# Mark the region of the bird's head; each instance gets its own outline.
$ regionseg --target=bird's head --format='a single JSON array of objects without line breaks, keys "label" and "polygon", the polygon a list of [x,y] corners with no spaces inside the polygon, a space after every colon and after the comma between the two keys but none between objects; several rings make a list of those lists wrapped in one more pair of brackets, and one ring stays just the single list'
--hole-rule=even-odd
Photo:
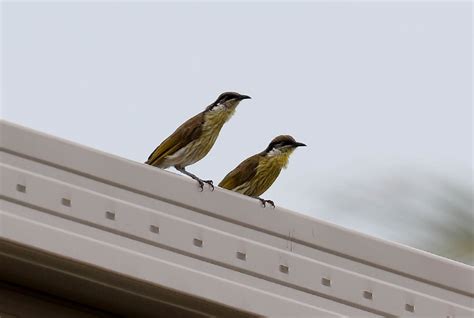
[{"label": "bird's head", "polygon": [[250,96],[244,95],[234,92],[224,92],[210,105],[206,108],[206,111],[213,111],[230,110],[234,110],[236,107],[242,100],[251,98]]},{"label": "bird's head", "polygon": [[281,135],[276,137],[272,140],[268,146],[265,151],[267,154],[274,155],[278,154],[279,155],[289,155],[298,147],[302,146],[306,146],[304,143],[298,142],[291,136],[289,135]]}]

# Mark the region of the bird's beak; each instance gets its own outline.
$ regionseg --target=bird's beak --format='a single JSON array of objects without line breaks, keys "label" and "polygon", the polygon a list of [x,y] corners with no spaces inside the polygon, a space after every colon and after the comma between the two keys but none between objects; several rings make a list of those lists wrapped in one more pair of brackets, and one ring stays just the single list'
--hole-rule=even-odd
[{"label": "bird's beak", "polygon": [[295,149],[297,147],[304,146],[308,146],[306,144],[298,142],[295,142],[294,145]]},{"label": "bird's beak", "polygon": [[241,100],[247,99],[251,99],[251,97],[247,95],[240,95],[238,99]]}]

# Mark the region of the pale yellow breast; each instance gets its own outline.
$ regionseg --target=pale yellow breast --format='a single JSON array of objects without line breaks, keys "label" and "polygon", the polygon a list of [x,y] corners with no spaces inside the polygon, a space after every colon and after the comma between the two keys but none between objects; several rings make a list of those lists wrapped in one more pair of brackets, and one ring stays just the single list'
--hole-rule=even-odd
[{"label": "pale yellow breast", "polygon": [[200,137],[190,143],[180,151],[173,159],[175,165],[188,166],[200,160],[206,156],[213,146],[219,134],[221,129],[227,120],[231,117],[235,110],[228,110],[224,108],[220,111],[213,111],[206,113]]}]

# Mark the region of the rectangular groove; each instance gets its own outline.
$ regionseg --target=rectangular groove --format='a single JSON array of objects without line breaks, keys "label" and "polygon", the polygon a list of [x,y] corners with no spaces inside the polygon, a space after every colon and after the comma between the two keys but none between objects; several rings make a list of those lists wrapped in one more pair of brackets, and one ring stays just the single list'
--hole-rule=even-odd
[{"label": "rectangular groove", "polygon": [[372,300],[373,299],[373,295],[372,292],[368,291],[364,291],[363,293],[363,297],[366,299]]},{"label": "rectangular groove", "polygon": [[105,216],[107,219],[111,220],[115,220],[115,213],[110,211],[106,211]]},{"label": "rectangular groove", "polygon": [[241,260],[245,261],[246,259],[246,253],[240,252],[239,251],[236,253],[236,257]]},{"label": "rectangular groove", "polygon": [[198,247],[202,247],[203,245],[203,241],[200,239],[194,238],[193,240],[193,244]]},{"label": "rectangular groove", "polygon": [[21,184],[17,184],[16,186],[16,190],[19,192],[24,193],[26,193],[26,186]]},{"label": "rectangular groove", "polygon": [[150,225],[149,229],[150,231],[150,232],[154,233],[159,234],[159,226],[154,225]]},{"label": "rectangular groove", "polygon": [[66,198],[62,198],[61,201],[62,205],[67,207],[71,207],[71,200]]},{"label": "rectangular groove", "polygon": [[415,310],[415,309],[414,305],[409,304],[405,304],[405,309],[406,311],[411,312],[413,313]]},{"label": "rectangular groove", "polygon": [[322,277],[324,278],[321,279],[321,284],[325,286],[330,287],[331,285],[331,280],[327,278]]},{"label": "rectangular groove", "polygon": [[287,274],[289,273],[289,267],[285,265],[280,265],[279,268],[280,272]]}]

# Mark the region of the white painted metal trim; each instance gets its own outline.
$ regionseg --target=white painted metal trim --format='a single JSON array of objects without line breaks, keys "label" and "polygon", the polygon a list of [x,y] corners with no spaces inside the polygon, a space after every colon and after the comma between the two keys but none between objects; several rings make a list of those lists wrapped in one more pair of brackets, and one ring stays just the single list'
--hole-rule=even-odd
[{"label": "white painted metal trim", "polygon": [[[279,208],[274,210],[261,208],[256,201],[234,193],[219,189],[213,192],[198,192],[194,182],[171,173],[120,158],[49,136],[6,122],[1,122],[1,172],[2,178],[1,197],[9,204],[17,205],[117,236],[177,253],[244,275],[302,293],[310,298],[303,301],[286,296],[284,291],[265,301],[274,310],[278,308],[274,303],[292,301],[296,306],[286,306],[293,314],[309,310],[343,315],[360,312],[389,316],[412,315],[464,317],[473,315],[473,271],[471,267],[404,246],[381,240]],[[62,229],[41,224],[17,215],[15,223],[0,223],[1,237],[67,256],[67,251],[57,250],[61,246],[35,246],[10,226],[31,223],[42,230],[41,235],[48,236],[47,232],[56,233]],[[246,304],[223,302],[220,295],[209,295],[208,299],[258,314],[274,316],[280,311],[264,311],[248,304],[257,297],[240,299]],[[226,274],[218,279],[231,282],[242,288],[269,295],[267,291],[233,281]],[[331,304],[339,304],[340,311],[314,306],[321,297]],[[127,263],[128,275],[143,279],[134,270],[131,259]],[[110,265],[96,263],[90,254],[87,263],[115,270]],[[2,211],[2,217],[12,222],[15,215],[10,211]],[[179,290],[193,294],[194,290],[188,286]],[[118,246],[105,245],[112,250],[125,251]],[[68,233],[72,237],[83,237],[78,233]],[[89,244],[79,239],[77,244]],[[186,267],[186,263],[173,266]],[[301,306],[301,311],[294,311]]]},{"label": "white painted metal trim", "polygon": [[[104,244],[101,242],[25,219],[2,211],[3,238],[9,240],[39,249],[54,253],[74,260],[108,269],[112,271],[143,280],[154,282],[160,285],[192,294],[238,308],[245,308],[249,311],[265,316],[272,316],[279,315],[286,317],[296,313],[303,316],[314,316],[323,315],[329,317],[343,317],[329,311],[315,307],[247,286],[221,278],[200,272],[160,259],[152,258],[146,255],[127,249],[123,249],[115,245]],[[70,246],[79,246],[82,248],[70,248]]]}]

